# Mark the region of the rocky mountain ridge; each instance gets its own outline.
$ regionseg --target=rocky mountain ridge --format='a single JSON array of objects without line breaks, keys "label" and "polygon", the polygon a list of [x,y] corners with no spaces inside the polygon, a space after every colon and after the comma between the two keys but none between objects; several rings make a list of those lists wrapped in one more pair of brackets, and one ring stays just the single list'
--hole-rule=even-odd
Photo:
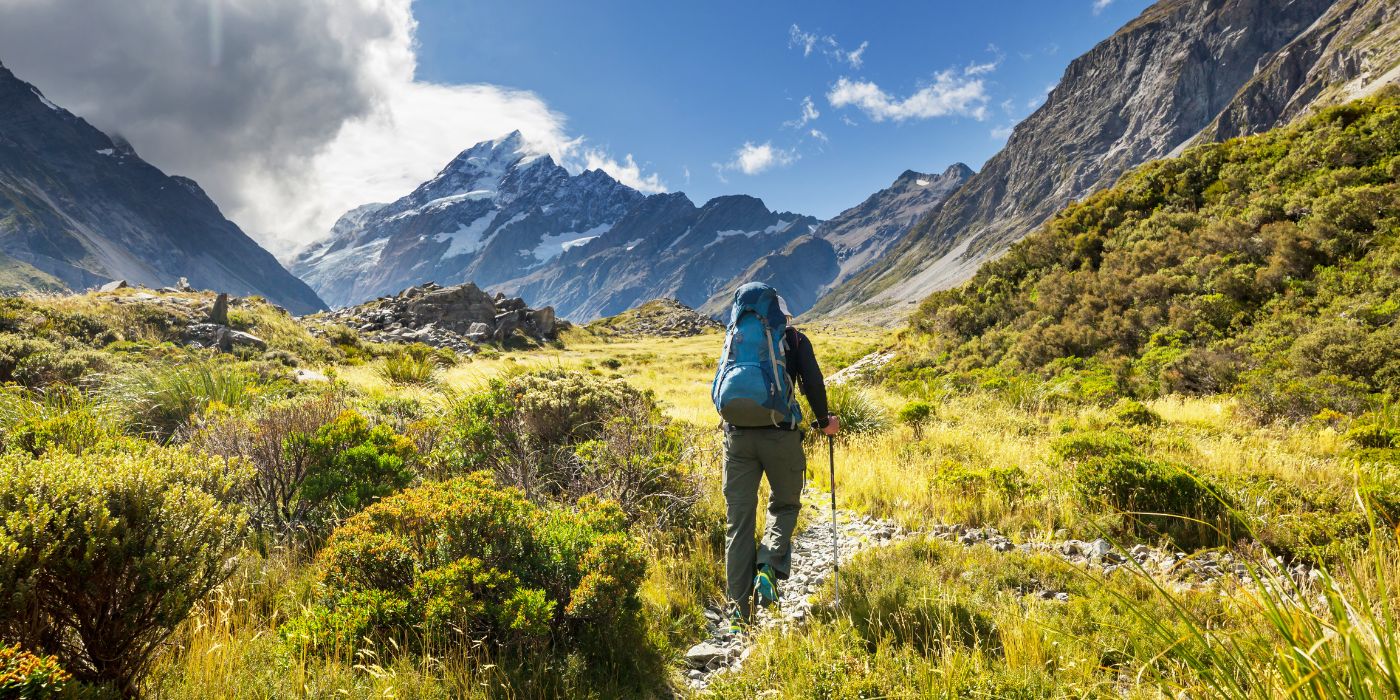
[{"label": "rocky mountain ridge", "polygon": [[812,231],[820,222],[812,217],[769,210],[759,199],[740,195],[718,197],[698,207],[680,192],[646,196],[597,169],[572,175],[547,155],[534,150],[517,131],[498,139],[476,144],[453,159],[437,176],[394,203],[365,205],[343,215],[328,238],[303,250],[291,266],[334,305],[350,304],[431,279],[465,282],[551,304],[564,316],[582,321],[614,314],[653,298],[673,297],[697,306],[744,270],[745,265]]},{"label": "rocky mountain ridge", "polygon": [[169,286],[183,275],[195,286],[240,295],[262,295],[296,313],[309,313],[326,307],[313,291],[225,217],[192,179],[167,175],[142,159],[125,141],[112,138],[44,97],[41,92],[0,65],[0,251],[7,259],[0,269],[19,286],[32,283],[49,288],[54,279],[70,289],[82,289],[121,279],[155,288]]},{"label": "rocky mountain ridge", "polygon": [[1215,139],[1272,128],[1309,111],[1315,105],[1362,94],[1399,79],[1396,52],[1400,37],[1395,3],[1384,0],[1295,0],[1282,4],[1269,0],[1162,0],[1072,63],[1042,106],[1016,127],[1006,146],[939,207],[920,220],[873,265],[824,296],[813,309],[820,316],[868,308],[899,318],[928,293],[964,282],[982,262],[996,256],[1070,202],[1114,183],[1121,174],[1145,161],[1176,153],[1197,139]]}]

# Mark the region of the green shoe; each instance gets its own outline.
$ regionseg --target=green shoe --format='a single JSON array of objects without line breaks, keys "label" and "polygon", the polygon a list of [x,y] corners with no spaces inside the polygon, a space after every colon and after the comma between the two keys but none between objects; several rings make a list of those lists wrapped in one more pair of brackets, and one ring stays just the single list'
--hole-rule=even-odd
[{"label": "green shoe", "polygon": [[747,625],[742,613],[736,609],[730,613],[728,631],[730,636],[737,636],[741,635],[746,631]]},{"label": "green shoe", "polygon": [[779,598],[779,593],[776,575],[770,565],[764,564],[758,567],[758,572],[755,577],[755,591],[761,605],[769,605],[777,602]]}]

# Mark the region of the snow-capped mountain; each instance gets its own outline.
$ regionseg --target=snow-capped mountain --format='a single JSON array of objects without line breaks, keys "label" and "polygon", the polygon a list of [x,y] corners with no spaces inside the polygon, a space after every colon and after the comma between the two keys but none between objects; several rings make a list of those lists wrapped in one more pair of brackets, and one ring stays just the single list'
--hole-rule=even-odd
[{"label": "snow-capped mountain", "polygon": [[798,236],[811,233],[820,222],[813,217],[769,211],[759,199],[745,196],[719,197],[698,208],[681,193],[646,196],[596,169],[572,175],[547,155],[532,150],[517,131],[502,138],[477,144],[454,158],[437,176],[394,203],[365,205],[343,215],[327,238],[300,252],[291,267],[333,306],[353,304],[429,280],[449,285],[466,281],[556,307],[561,316],[580,322],[618,312],[654,297],[671,296],[698,306],[757,259],[782,248]]},{"label": "snow-capped mountain", "polygon": [[672,297],[690,306],[699,306],[719,291],[737,286],[737,279],[751,263],[787,246],[797,238],[810,234],[821,224],[817,218],[785,212],[772,212],[758,198],[742,195],[716,197],[698,208],[682,193],[648,196],[604,234],[562,254],[549,264],[497,286],[508,294],[553,304],[565,318],[582,321],[619,313],[651,299]]},{"label": "snow-capped mountain", "polygon": [[517,277],[608,231],[643,195],[595,169],[573,177],[548,155],[531,150],[518,131],[499,139],[480,143],[456,156],[438,175],[394,203],[364,205],[345,214],[334,226],[329,237],[305,249],[293,260],[292,269],[334,306],[353,304],[431,279],[448,284],[470,280],[487,287]]},{"label": "snow-capped mountain", "polygon": [[143,160],[126,142],[111,137],[44,97],[41,92],[0,65],[0,277],[7,292],[29,289],[81,289],[118,279],[154,287],[172,285],[183,276],[196,287],[241,295],[260,294],[298,314],[326,308],[308,286],[291,275],[277,260],[224,216],[193,179],[168,175]]}]

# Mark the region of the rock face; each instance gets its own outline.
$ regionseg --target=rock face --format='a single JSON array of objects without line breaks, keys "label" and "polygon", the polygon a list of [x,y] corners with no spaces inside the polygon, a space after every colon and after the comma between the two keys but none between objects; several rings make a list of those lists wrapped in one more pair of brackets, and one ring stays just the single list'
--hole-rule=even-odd
[{"label": "rock face", "polygon": [[675,299],[656,299],[617,315],[592,322],[586,328],[591,332],[607,335],[672,337],[687,337],[720,330],[724,327],[712,318],[699,313]]},{"label": "rock face", "polygon": [[1124,172],[1148,160],[1170,155],[1199,136],[1214,138],[1279,126],[1330,95],[1340,99],[1398,79],[1394,49],[1400,41],[1393,0],[1162,0],[1071,64],[1042,107],[1016,127],[1006,146],[941,205],[922,218],[879,261],[823,297],[813,310],[826,315],[865,305],[899,317],[930,292],[963,282],[984,260],[999,254],[1068,203],[1113,183]]},{"label": "rock face", "polygon": [[142,160],[126,143],[114,140],[52,102],[0,65],[0,253],[73,289],[99,286],[116,279],[157,289],[172,284],[183,274],[199,288],[222,290],[238,295],[260,294],[298,314],[326,308],[317,295],[225,217],[194,181],[168,175]]},{"label": "rock face", "polygon": [[721,196],[697,208],[684,194],[643,195],[598,170],[571,175],[548,156],[532,151],[517,132],[497,140],[477,144],[454,159],[436,177],[395,203],[365,205],[344,215],[327,238],[301,252],[291,266],[334,306],[352,304],[430,279],[472,282],[553,305],[563,317],[583,321],[620,312],[649,299],[670,296],[697,306],[758,259],[811,232],[819,222],[811,217],[769,211],[756,197]]},{"label": "rock face", "polygon": [[380,342],[422,343],[467,352],[473,351],[478,344],[490,341],[503,342],[518,331],[540,340],[554,339],[568,324],[558,320],[552,307],[532,309],[521,299],[498,294],[493,297],[472,283],[447,287],[430,282],[365,304],[341,309],[311,318],[337,321],[356,329],[369,339]]}]

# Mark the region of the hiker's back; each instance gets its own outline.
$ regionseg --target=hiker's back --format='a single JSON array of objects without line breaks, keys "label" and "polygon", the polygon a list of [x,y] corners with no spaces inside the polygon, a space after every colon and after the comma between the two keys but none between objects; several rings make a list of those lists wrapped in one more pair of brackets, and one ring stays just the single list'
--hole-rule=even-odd
[{"label": "hiker's back", "polygon": [[784,337],[787,329],[786,317],[779,308],[777,293],[772,287],[761,283],[749,283],[736,290],[723,348],[712,387],[712,399],[723,420],[734,427],[778,426],[794,427],[801,424],[801,413],[786,366]]}]

